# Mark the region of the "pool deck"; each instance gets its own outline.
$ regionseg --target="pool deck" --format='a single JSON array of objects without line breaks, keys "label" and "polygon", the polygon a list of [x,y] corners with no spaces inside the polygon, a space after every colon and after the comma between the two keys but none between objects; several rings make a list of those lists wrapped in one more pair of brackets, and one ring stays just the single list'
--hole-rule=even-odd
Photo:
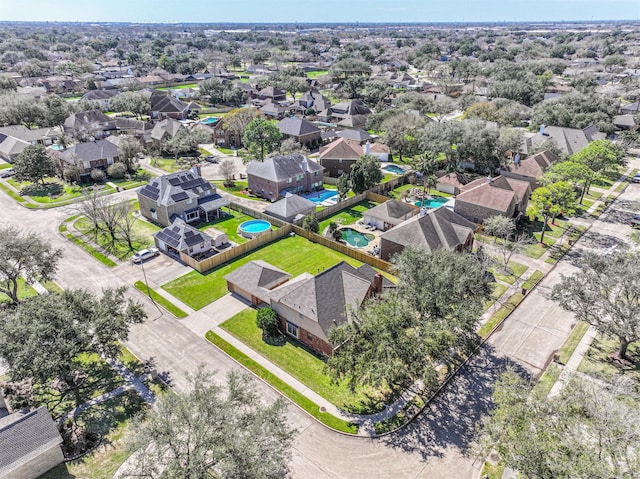
[{"label": "pool deck", "polygon": [[355,249],[363,251],[369,251],[376,247],[380,247],[380,235],[384,232],[377,229],[372,230],[365,227],[366,225],[361,222],[364,220],[360,220],[357,222],[352,224],[346,225],[341,229],[346,228],[350,228],[364,234],[370,234],[375,237],[364,247],[360,248],[356,248],[346,243],[349,246]]}]

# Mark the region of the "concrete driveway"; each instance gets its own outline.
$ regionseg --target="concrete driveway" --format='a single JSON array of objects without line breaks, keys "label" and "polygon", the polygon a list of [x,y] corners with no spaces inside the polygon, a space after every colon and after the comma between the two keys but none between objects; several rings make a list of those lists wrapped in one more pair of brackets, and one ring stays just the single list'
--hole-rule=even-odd
[{"label": "concrete driveway", "polygon": [[133,284],[137,280],[144,281],[144,273],[146,275],[149,285],[156,289],[161,285],[173,280],[189,272],[194,271],[190,267],[183,264],[171,257],[161,252],[158,256],[147,261],[142,265],[138,265],[128,262],[120,265],[114,269],[114,272],[123,279]]}]

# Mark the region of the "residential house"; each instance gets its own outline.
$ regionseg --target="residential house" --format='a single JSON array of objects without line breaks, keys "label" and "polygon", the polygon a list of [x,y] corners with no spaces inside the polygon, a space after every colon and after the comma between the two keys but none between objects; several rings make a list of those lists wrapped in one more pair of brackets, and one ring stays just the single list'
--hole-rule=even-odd
[{"label": "residential house", "polygon": [[337,122],[338,125],[353,128],[358,128],[366,125],[367,117],[371,112],[371,110],[365,106],[361,100],[357,99],[339,103],[323,111],[318,113],[318,119],[327,122]]},{"label": "residential house", "polygon": [[110,165],[119,160],[120,153],[117,145],[106,140],[96,140],[87,142],[75,144],[60,153],[60,158],[67,163],[77,165],[84,174],[88,174],[94,169],[106,170]]},{"label": "residential house", "polygon": [[127,135],[133,136],[139,139],[144,137],[149,138],[154,125],[152,123],[131,118],[116,117],[115,122],[115,131],[110,134]]},{"label": "residential house", "polygon": [[310,214],[316,213],[316,204],[310,200],[294,194],[289,194],[283,198],[269,205],[264,211],[264,213],[286,222],[291,223],[297,221]]},{"label": "residential house", "polygon": [[340,177],[343,173],[348,174],[352,167],[361,156],[368,154],[376,157],[381,161],[388,161],[389,152],[389,148],[385,145],[377,143],[372,144],[368,141],[365,145],[361,145],[359,141],[343,138],[338,139],[320,148],[319,160],[321,165],[325,168],[326,174],[331,177]]},{"label": "residential house", "polygon": [[209,221],[213,218],[221,216],[221,208],[229,205],[229,201],[218,194],[216,188],[202,177],[199,165],[194,165],[190,170],[173,173],[156,178],[139,190],[137,195],[141,214],[153,222],[166,227],[172,224],[176,218],[181,218],[187,223],[202,221]]},{"label": "residential house", "polygon": [[11,126],[0,127],[0,158],[8,162],[12,163],[15,159],[27,146],[31,145],[40,144],[46,146],[51,146],[62,134],[60,127],[52,127],[33,129],[29,129],[21,125],[9,125]]},{"label": "residential house", "polygon": [[93,101],[98,103],[101,109],[106,110],[110,110],[110,103],[111,99],[119,94],[119,92],[114,90],[90,90],[81,97],[81,100],[86,101]]},{"label": "residential house", "polygon": [[619,113],[622,115],[630,114],[633,115],[637,115],[640,111],[640,102],[636,102],[624,105],[623,105],[619,107]]},{"label": "residential house", "polygon": [[150,97],[151,106],[150,111],[151,120],[161,121],[168,118],[179,120],[183,120],[187,119],[190,112],[187,104],[174,97],[169,93],[153,91]]},{"label": "residential house", "polygon": [[75,113],[66,118],[63,127],[65,133],[76,138],[81,141],[85,141],[91,139],[100,139],[104,138],[117,130],[115,119],[106,115],[101,110],[90,110],[76,113]]},{"label": "residential house", "polygon": [[582,129],[577,129],[542,125],[540,129],[539,133],[525,139],[525,151],[529,151],[533,147],[544,146],[548,144],[547,142],[554,143],[565,155],[570,156],[586,147],[592,141],[606,138],[606,134],[598,131],[597,127],[592,125]]},{"label": "residential house", "polygon": [[551,152],[545,150],[522,160],[521,161],[519,153],[514,158],[513,163],[506,167],[499,169],[499,173],[504,177],[525,181],[529,182],[532,191],[541,185],[539,180],[552,164],[559,161],[559,158]]},{"label": "residential house", "polygon": [[295,117],[287,117],[278,122],[278,128],[284,139],[288,138],[292,138],[299,144],[309,147],[313,147],[321,141],[321,132],[318,127],[306,120]]},{"label": "residential house", "polygon": [[368,141],[374,140],[372,136],[367,132],[361,129],[355,128],[353,129],[346,129],[337,131],[336,134],[337,137],[356,141],[360,143],[360,144],[364,144]]},{"label": "residential house", "polygon": [[270,86],[262,89],[258,92],[258,99],[263,100],[269,100],[272,102],[286,101],[286,96],[285,92],[275,87]]},{"label": "residential house", "polygon": [[304,94],[289,107],[292,112],[301,113],[303,114],[310,109],[314,110],[315,113],[325,111],[331,107],[331,101],[319,92],[315,90],[311,90]]},{"label": "residential house", "polygon": [[472,250],[476,225],[453,211],[445,207],[423,210],[418,215],[414,216],[385,232],[380,237],[380,258],[387,261],[391,261],[394,255],[401,253],[405,247],[410,246],[418,247],[433,251],[440,249],[444,249],[462,252]]},{"label": "residential house", "polygon": [[392,199],[378,205],[364,212],[363,217],[363,222],[368,225],[372,225],[382,231],[386,231],[400,224],[419,213],[419,208],[413,205]]},{"label": "residential house", "polygon": [[286,156],[278,156],[266,159],[262,162],[258,161],[251,161],[247,166],[248,188],[256,195],[274,202],[288,193],[304,193],[323,188],[323,173],[324,167],[300,154]]},{"label": "residential house", "polygon": [[463,174],[459,173],[449,173],[442,176],[437,179],[436,187],[437,191],[455,195],[459,194],[461,190],[468,182],[467,178]]},{"label": "residential house", "polygon": [[0,159],[12,164],[15,160],[29,144],[22,140],[0,133]]},{"label": "residential house", "polygon": [[28,412],[17,412],[0,418],[0,477],[15,479],[35,479],[65,461],[61,448],[62,440],[57,427],[46,407],[43,406],[35,410]]},{"label": "residential house", "polygon": [[215,253],[214,248],[223,246],[230,243],[226,234],[219,232],[213,237],[191,226],[180,218],[177,218],[172,225],[166,227],[153,235],[155,244],[158,249],[170,255],[179,257],[182,254],[192,257]]},{"label": "residential house", "polygon": [[511,218],[525,213],[531,191],[530,182],[499,176],[494,178],[481,178],[465,185],[462,192],[456,198],[453,211],[475,223],[481,223],[486,219],[495,215],[500,215]]},{"label": "residential house", "polygon": [[259,111],[266,116],[272,118],[280,120],[280,119],[284,118],[285,113],[287,112],[287,108],[280,106],[277,104],[269,101],[259,108]]},{"label": "residential house", "polygon": [[327,356],[333,354],[334,346],[328,341],[328,334],[331,329],[346,322],[349,308],[359,308],[367,298],[374,294],[378,294],[395,286],[366,263],[356,269],[343,261],[315,276],[305,273],[290,280],[290,274],[262,261],[252,261],[234,271],[225,277],[229,291],[239,295],[257,305],[266,304],[273,308],[280,320],[280,329],[318,353]]},{"label": "residential house", "polygon": [[167,118],[156,123],[151,131],[151,138],[155,148],[160,148],[163,142],[174,137],[181,128],[184,128],[183,124],[178,121],[171,118]]},{"label": "residential house", "polygon": [[636,125],[635,119],[635,115],[631,114],[624,114],[622,115],[618,115],[614,116],[613,123],[619,130],[628,130],[634,128]]},{"label": "residential house", "polygon": [[261,260],[252,260],[224,277],[227,283],[227,287],[230,292],[240,296],[249,301],[256,306],[263,304],[270,304],[270,299],[269,295],[270,291],[288,281],[292,276],[284,271]]}]

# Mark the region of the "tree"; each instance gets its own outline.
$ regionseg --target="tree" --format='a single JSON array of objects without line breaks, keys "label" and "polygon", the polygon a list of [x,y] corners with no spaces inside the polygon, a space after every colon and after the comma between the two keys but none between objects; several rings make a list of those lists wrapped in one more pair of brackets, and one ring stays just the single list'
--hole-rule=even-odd
[{"label": "tree", "polygon": [[495,408],[483,420],[480,428],[476,454],[483,459],[494,449],[507,466],[530,478],[583,478],[606,479],[614,477],[631,477],[640,465],[640,457],[636,445],[640,437],[639,429],[635,426],[640,419],[637,409],[624,398],[629,392],[627,388],[616,385],[603,385],[574,375],[558,395],[550,397],[534,389],[531,381],[525,380],[512,371],[506,371],[497,381],[492,395]]},{"label": "tree", "polygon": [[331,221],[328,226],[328,230],[329,236],[333,239],[338,242],[342,241],[342,232],[339,227],[338,223]]},{"label": "tree", "polygon": [[247,97],[243,90],[240,89],[230,82],[223,82],[216,78],[210,78],[201,82],[199,86],[201,94],[208,96],[211,103],[214,104],[227,104],[240,105],[245,102]]},{"label": "tree", "polygon": [[302,225],[303,229],[304,229],[313,233],[319,233],[319,223],[315,215],[311,214],[304,217]]},{"label": "tree", "polygon": [[3,76],[1,77],[0,78],[0,92],[5,93],[10,92],[8,93],[15,92],[17,89],[17,84],[15,80],[12,78]]},{"label": "tree", "polygon": [[351,187],[356,194],[359,194],[380,183],[383,178],[382,172],[380,168],[380,163],[377,157],[370,155],[362,155],[351,168],[350,175],[350,181]]},{"label": "tree", "polygon": [[120,142],[119,147],[119,159],[125,167],[127,173],[135,173],[138,168],[138,163],[137,159],[138,155],[141,151],[141,145],[135,137],[126,135]]},{"label": "tree", "polygon": [[510,128],[500,128],[499,133],[498,140],[497,140],[495,153],[500,163],[504,165],[507,152],[511,152],[515,155],[520,149],[524,141],[524,136],[521,130]]},{"label": "tree", "polygon": [[243,136],[243,143],[250,153],[259,159],[259,161],[263,161],[266,155],[277,148],[281,140],[281,135],[277,126],[269,120],[262,118],[254,118],[247,126]]},{"label": "tree", "polygon": [[418,141],[416,136],[418,129],[425,123],[420,117],[408,113],[400,113],[383,121],[380,128],[385,131],[383,139],[384,143],[388,145],[392,153],[397,153],[401,162],[404,154],[411,155],[417,153]]},{"label": "tree", "polygon": [[210,142],[210,136],[205,131],[198,129],[193,129],[189,130],[185,128],[179,128],[176,134],[170,139],[163,144],[163,150],[172,155],[177,159],[178,156],[191,154],[197,157],[199,144],[203,143]]},{"label": "tree", "polygon": [[35,233],[25,232],[10,226],[0,226],[0,278],[0,292],[6,294],[15,305],[19,300],[17,293],[19,277],[24,277],[29,284],[36,280],[43,281],[48,281],[52,279],[57,270],[58,263],[62,256],[62,250],[52,248],[50,244],[39,235]]},{"label": "tree", "polygon": [[575,188],[580,190],[580,195],[579,202],[581,205],[585,194],[587,186],[593,177],[593,172],[586,164],[573,161],[564,161],[553,164],[549,170],[544,174],[541,180],[543,184],[548,185],[560,181],[567,181],[573,184]]},{"label": "tree", "polygon": [[488,300],[491,290],[483,264],[474,256],[461,254],[443,249],[431,252],[421,248],[408,247],[394,258],[399,280],[396,292],[385,294],[382,301],[374,299],[366,303],[362,309],[349,311],[350,320],[330,331],[329,338],[333,345],[341,345],[328,360],[327,368],[335,380],[346,379],[353,390],[359,385],[377,388],[389,387],[397,391],[411,386],[420,380],[428,391],[432,391],[438,381],[437,367],[441,364],[451,365],[456,362],[456,357],[467,355],[478,342],[476,331],[477,321],[482,311],[484,301]]},{"label": "tree", "polygon": [[44,98],[43,113],[43,123],[49,126],[58,126],[62,127],[67,117],[71,114],[72,110],[67,101],[57,95],[48,95]]},{"label": "tree", "polygon": [[272,156],[276,155],[285,156],[296,154],[300,154],[304,156],[308,156],[310,152],[306,146],[300,144],[293,138],[286,138],[281,144],[278,150],[274,151],[271,155]]},{"label": "tree", "polygon": [[350,179],[348,175],[343,172],[338,179],[337,182],[338,201],[342,201],[346,199],[351,188]]},{"label": "tree", "polygon": [[81,367],[77,360],[80,354],[96,353],[108,358],[116,358],[121,354],[120,341],[127,341],[130,325],[142,322],[146,315],[141,305],[125,297],[126,288],[104,289],[102,296],[98,298],[83,290],[73,290],[34,297],[3,313],[0,334],[0,356],[9,364],[11,380],[30,378],[36,383],[48,386],[51,380],[57,379],[65,383],[68,389],[75,392],[78,406],[82,401],[77,388],[76,371]]},{"label": "tree", "polygon": [[506,272],[512,273],[509,267],[510,260],[514,253],[522,251],[525,247],[534,241],[525,233],[516,234],[516,225],[514,220],[500,215],[495,215],[486,219],[483,223],[483,230],[488,234],[495,237],[494,244],[501,254],[502,258],[502,266]]},{"label": "tree", "polygon": [[597,176],[612,170],[618,166],[625,166],[624,151],[617,145],[608,140],[601,139],[593,141],[581,150],[570,157],[571,161],[582,163],[591,169],[593,173],[592,178],[587,182],[586,191],[588,194],[591,183]]},{"label": "tree", "polygon": [[547,223],[549,219],[555,220],[558,215],[564,214],[571,215],[575,210],[576,202],[576,198],[573,186],[569,182],[561,181],[545,186],[539,187],[532,193],[528,213],[529,217],[534,218],[538,216],[542,216],[543,222],[540,243],[544,243],[544,237],[546,230]]},{"label": "tree", "polygon": [[275,337],[279,335],[279,320],[277,314],[273,309],[269,307],[257,309],[256,322],[257,327],[261,329],[263,333],[263,338],[268,338]]},{"label": "tree", "polygon": [[28,145],[16,158],[13,165],[15,173],[15,178],[20,181],[27,181],[36,183],[40,182],[44,185],[44,178],[56,175],[56,170],[52,160],[48,155],[43,145],[37,144],[35,145]]},{"label": "tree", "polygon": [[228,375],[225,387],[218,385],[211,376],[201,369],[191,378],[189,389],[182,394],[168,394],[159,398],[156,405],[144,418],[138,417],[134,422],[128,445],[134,459],[133,477],[188,479],[218,477],[259,478],[274,479],[285,476],[290,455],[294,431],[287,425],[285,402],[281,399],[267,405],[260,399],[248,377],[233,372]]},{"label": "tree", "polygon": [[599,256],[588,254],[584,256],[581,270],[568,277],[563,276],[562,281],[553,288],[551,298],[557,301],[565,309],[575,314],[576,318],[592,324],[602,334],[617,338],[620,344],[618,355],[620,359],[627,359],[627,347],[640,339],[640,258],[638,253],[625,254],[619,253],[612,256]]},{"label": "tree", "polygon": [[129,251],[134,251],[135,248],[133,242],[135,238],[135,232],[134,227],[137,220],[134,214],[134,209],[132,203],[128,202],[123,202],[111,207],[116,210],[115,215],[114,215],[117,219],[116,228],[121,237],[126,243]]},{"label": "tree", "polygon": [[235,174],[237,170],[237,166],[235,162],[231,158],[226,158],[220,162],[220,172],[224,179],[224,186],[233,186],[234,182]]},{"label": "tree", "polygon": [[44,114],[44,109],[41,102],[30,96],[18,94],[5,94],[0,96],[0,124],[12,125],[21,124],[30,129],[34,128],[38,123],[42,121]]},{"label": "tree", "polygon": [[495,237],[494,242],[496,242],[498,238],[506,240],[513,235],[516,229],[515,221],[511,218],[500,215],[494,215],[484,220],[482,225],[485,232],[489,235]]},{"label": "tree", "polygon": [[262,115],[256,108],[239,108],[230,111],[224,118],[223,121],[226,127],[236,135],[242,138],[249,123],[254,119],[262,117]]},{"label": "tree", "polygon": [[127,172],[126,168],[124,164],[120,162],[116,162],[111,165],[107,168],[107,174],[110,178],[117,179],[123,179]]},{"label": "tree", "polygon": [[127,91],[118,94],[110,100],[109,105],[112,110],[118,112],[130,112],[136,115],[140,119],[142,119],[144,115],[149,115],[151,108],[150,98],[145,93],[137,91]]}]

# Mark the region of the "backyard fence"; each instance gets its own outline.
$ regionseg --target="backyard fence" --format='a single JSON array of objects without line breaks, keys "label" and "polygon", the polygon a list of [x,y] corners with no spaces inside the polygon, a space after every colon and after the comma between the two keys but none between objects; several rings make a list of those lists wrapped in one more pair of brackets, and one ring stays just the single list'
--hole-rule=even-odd
[{"label": "backyard fence", "polygon": [[316,218],[320,221],[342,210],[350,207],[358,203],[366,198],[366,194],[362,193],[338,202],[334,205],[329,206],[315,213]]}]

